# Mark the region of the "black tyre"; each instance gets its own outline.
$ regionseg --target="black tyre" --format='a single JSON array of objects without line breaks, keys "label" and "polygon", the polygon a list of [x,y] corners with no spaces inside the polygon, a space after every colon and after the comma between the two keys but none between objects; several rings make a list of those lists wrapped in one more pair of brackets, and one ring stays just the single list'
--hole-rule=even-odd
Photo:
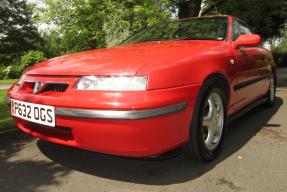
[{"label": "black tyre", "polygon": [[220,79],[215,78],[211,78],[206,81],[203,85],[197,97],[197,100],[191,124],[190,131],[190,139],[188,143],[184,148],[184,151],[187,156],[199,160],[210,161],[216,158],[218,155],[222,146],[226,131],[227,119],[227,91],[223,81]]},{"label": "black tyre", "polygon": [[273,107],[275,103],[276,87],[276,77],[273,73],[271,77],[270,78],[270,80],[269,89],[266,96],[267,100],[265,103],[265,106],[268,107]]}]

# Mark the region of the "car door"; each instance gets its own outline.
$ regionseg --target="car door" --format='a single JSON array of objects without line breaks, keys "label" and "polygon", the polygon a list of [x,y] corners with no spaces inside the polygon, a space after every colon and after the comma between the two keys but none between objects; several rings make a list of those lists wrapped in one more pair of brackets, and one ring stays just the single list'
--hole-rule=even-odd
[{"label": "car door", "polygon": [[[266,71],[263,66],[264,60],[265,50],[259,47],[242,47],[233,50],[235,51],[237,77],[233,89],[236,100],[235,105],[233,106],[235,110],[238,110],[255,100],[259,97],[263,95],[266,90],[261,88],[266,86],[266,82],[263,78]],[[242,34],[252,34],[251,30],[243,23],[240,21],[235,19],[233,22],[233,31],[232,40],[235,41]]]}]

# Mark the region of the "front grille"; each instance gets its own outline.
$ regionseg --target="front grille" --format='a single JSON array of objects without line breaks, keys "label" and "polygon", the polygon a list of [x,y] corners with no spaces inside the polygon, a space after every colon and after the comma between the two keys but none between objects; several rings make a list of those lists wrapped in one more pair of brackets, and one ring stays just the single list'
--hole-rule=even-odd
[{"label": "front grille", "polygon": [[68,83],[47,83],[43,86],[45,87],[40,91],[40,93],[47,92],[65,92],[69,85]]},{"label": "front grille", "polygon": [[34,87],[35,86],[35,82],[29,82],[31,81],[27,82],[25,81],[20,89],[20,91],[22,91],[26,93],[31,93],[32,95]]},{"label": "front grille", "polygon": [[[69,84],[68,83],[54,82],[44,82],[44,84],[39,89],[37,92],[37,94],[39,94],[49,92],[65,92],[69,86]],[[32,81],[25,81],[23,84],[23,85],[20,90],[21,91],[27,93],[33,94],[34,93],[34,89],[36,85],[36,82]]]}]

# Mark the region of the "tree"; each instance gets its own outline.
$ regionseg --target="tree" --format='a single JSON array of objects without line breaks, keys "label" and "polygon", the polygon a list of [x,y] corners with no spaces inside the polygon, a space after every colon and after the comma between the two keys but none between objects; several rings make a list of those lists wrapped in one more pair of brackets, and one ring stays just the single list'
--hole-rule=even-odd
[{"label": "tree", "polygon": [[200,12],[202,16],[203,15],[209,12],[217,6],[223,3],[226,0],[218,0],[214,1],[204,0],[171,0],[172,3],[177,7],[178,13],[178,18],[182,19],[183,18],[196,17],[200,15]]},{"label": "tree", "polygon": [[[160,21],[165,21],[171,18],[170,4],[169,0],[117,0],[73,0],[45,0],[47,7],[40,11],[44,13],[41,22],[52,23],[57,26],[52,34],[58,33],[58,38],[60,54],[75,52],[82,50],[111,46],[117,44],[128,36],[146,27],[154,25]],[[55,42],[50,45],[55,47]]]},{"label": "tree", "polygon": [[196,17],[201,13],[202,15],[211,14],[223,14],[232,15],[237,17],[241,19],[247,23],[252,27],[254,32],[260,34],[265,40],[280,36],[283,28],[287,20],[287,0],[278,0],[270,2],[270,0],[210,0],[170,0],[177,8],[178,12],[178,18]]},{"label": "tree", "polygon": [[240,1],[232,0],[139,0],[48,0],[43,0],[47,6],[39,11],[42,15],[40,22],[45,22],[56,26],[54,29],[45,31],[43,36],[46,41],[45,46],[46,53],[51,57],[61,54],[70,53],[90,49],[113,46],[117,44],[127,37],[144,28],[155,25],[160,22],[166,22],[176,15],[181,18],[197,16],[201,13],[202,15],[217,13],[234,15],[246,22],[251,26],[254,26],[254,31],[260,34],[266,39],[280,35],[281,28],[286,21],[286,0],[275,0],[272,4],[267,0],[242,0]]},{"label": "tree", "polygon": [[176,0],[172,2],[175,3],[178,8],[178,18],[182,18],[195,17],[199,15],[201,9],[202,1],[203,0]]},{"label": "tree", "polygon": [[0,65],[7,65],[11,64],[14,60],[19,58],[25,52],[32,49],[36,49],[40,47],[41,43],[41,39],[39,35],[35,26],[33,25],[31,20],[32,16],[32,12],[27,5],[25,1],[19,0],[0,0]]},{"label": "tree", "polygon": [[[287,20],[287,0],[278,0],[270,2],[270,0],[224,0],[224,2],[210,10],[209,9],[209,14],[216,9],[219,13],[232,15],[241,19],[252,27],[254,32],[260,34],[265,40],[271,38],[280,36],[285,24]],[[208,4],[214,4],[219,0],[208,0]]]}]

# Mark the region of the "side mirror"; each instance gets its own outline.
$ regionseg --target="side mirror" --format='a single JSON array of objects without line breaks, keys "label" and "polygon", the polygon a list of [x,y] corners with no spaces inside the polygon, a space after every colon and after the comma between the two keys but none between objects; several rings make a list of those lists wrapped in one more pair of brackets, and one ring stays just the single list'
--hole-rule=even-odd
[{"label": "side mirror", "polygon": [[240,48],[242,46],[250,46],[248,47],[256,46],[260,45],[261,41],[261,37],[259,35],[253,34],[242,34],[244,35],[240,35],[236,41],[234,43],[234,48]]}]

